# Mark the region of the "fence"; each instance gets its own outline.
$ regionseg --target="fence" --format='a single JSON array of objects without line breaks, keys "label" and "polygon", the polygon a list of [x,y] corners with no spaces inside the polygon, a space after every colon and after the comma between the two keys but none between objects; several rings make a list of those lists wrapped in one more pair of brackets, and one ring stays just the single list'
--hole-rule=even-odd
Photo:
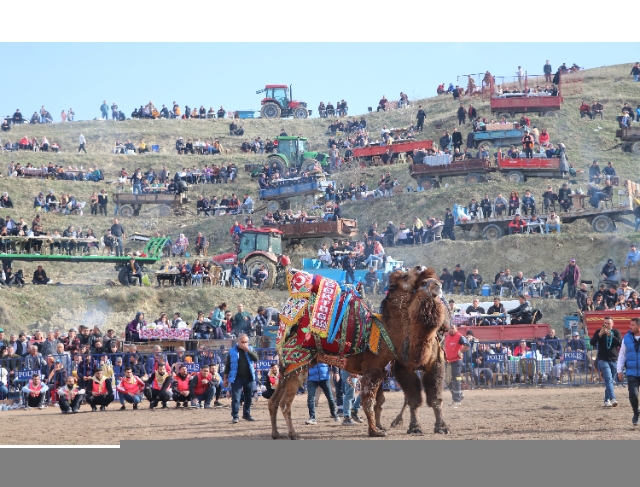
[{"label": "fence", "polygon": [[[474,341],[470,350],[463,355],[463,382],[468,388],[481,386],[492,387],[544,386],[576,386],[602,383],[597,364],[597,348],[591,347],[588,337],[576,339],[526,340],[523,351],[521,341],[504,342],[500,343]],[[447,367],[447,385],[450,380],[450,368]]]},{"label": "fence", "polygon": [[[144,354],[140,353],[132,354],[123,352],[94,355],[75,355],[71,357],[66,354],[49,356],[49,360],[41,356],[35,357],[28,356],[19,358],[0,359],[0,368],[6,369],[8,395],[8,399],[19,399],[21,395],[20,390],[32,377],[35,373],[39,373],[44,382],[48,385],[47,399],[50,399],[52,390],[64,386],[64,381],[59,379],[65,375],[75,377],[80,386],[84,387],[86,377],[91,377],[95,368],[102,368],[108,377],[113,377],[113,389],[124,375],[125,367],[134,365],[133,355],[137,357],[135,364],[139,364],[147,375],[153,373],[158,356],[162,355],[169,366],[177,373],[178,364],[185,363],[189,372],[198,372],[203,365],[219,365],[219,372],[222,377],[224,370],[224,365],[227,351],[210,349],[200,351],[149,353]],[[256,348],[259,359],[256,365],[259,379],[259,385],[263,385],[266,378],[266,373],[275,359],[276,353],[274,348]],[[56,360],[60,360],[61,367],[56,370]],[[4,377],[4,372],[0,370],[0,376]]]}]

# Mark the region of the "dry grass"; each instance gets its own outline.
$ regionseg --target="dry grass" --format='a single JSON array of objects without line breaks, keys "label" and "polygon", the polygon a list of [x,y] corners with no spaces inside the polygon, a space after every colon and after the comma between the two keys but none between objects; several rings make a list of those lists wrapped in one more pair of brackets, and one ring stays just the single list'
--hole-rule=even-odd
[{"label": "dry grass", "polygon": [[[243,170],[244,164],[261,162],[265,156],[240,154],[239,147],[243,139],[272,138],[283,128],[290,134],[302,134],[310,139],[310,149],[326,150],[327,119],[277,120],[244,120],[245,137],[228,137],[228,120],[91,121],[69,124],[27,125],[2,134],[2,141],[27,135],[40,138],[44,135],[63,146],[63,153],[1,153],[0,163],[4,168],[11,160],[38,165],[51,161],[55,164],[90,167],[96,165],[103,170],[107,181],[114,179],[122,166],[130,173],[137,167],[158,169],[165,165],[171,172],[186,166],[233,162],[241,169],[236,184],[196,186],[191,192],[193,200],[200,193],[208,196],[248,192],[255,196],[257,186]],[[638,156],[617,150],[605,151],[615,145],[616,115],[625,101],[637,106],[637,86],[628,75],[630,64],[588,70],[585,75],[582,95],[567,97],[558,117],[542,118],[531,116],[533,125],[548,129],[552,143],[565,142],[569,159],[580,169],[587,169],[593,159],[612,162],[621,178],[637,179]],[[504,242],[444,243],[424,247],[418,252],[392,250],[393,257],[405,257],[409,263],[436,263],[440,267],[456,265],[453,261],[482,262],[486,265],[485,279],[505,265],[531,272],[564,268],[565,255],[556,248],[558,244],[573,248],[576,242],[584,242],[579,252],[595,256],[582,270],[595,275],[609,255],[619,264],[625,253],[626,240],[611,241],[606,238],[594,238],[590,226],[583,221],[566,226],[566,233],[559,237],[504,238]],[[412,222],[413,217],[442,216],[444,208],[457,203],[466,204],[471,198],[516,189],[520,193],[529,188],[538,199],[548,184],[559,186],[559,181],[536,178],[515,186],[497,175],[489,182],[474,186],[465,185],[462,179],[445,180],[447,187],[429,192],[409,193],[393,198],[345,205],[343,210],[345,217],[356,217],[363,231],[375,220],[383,228],[388,220]],[[40,316],[54,316],[60,307],[69,310],[94,305],[85,296],[107,291],[112,294],[115,288],[66,286],[47,290],[47,297],[34,301],[39,293],[33,290],[3,292],[4,312],[0,307],[0,325],[16,330]],[[174,236],[184,232],[190,239],[202,230],[212,240],[209,255],[232,249],[228,231],[234,220],[232,216],[212,218],[159,218],[149,209],[140,216],[123,222],[128,233],[158,231]],[[444,129],[451,129],[457,124],[455,113],[458,103],[448,95],[415,102],[407,109],[365,115],[371,134],[378,134],[381,126],[406,126],[413,122],[419,102],[427,110],[425,130],[420,136],[438,141]],[[92,191],[107,188],[111,194],[114,185],[86,182],[48,181],[28,179],[18,181],[1,177],[0,192],[8,190],[17,206],[10,214],[30,222],[33,217],[33,198],[40,191],[71,192],[81,201],[87,201]],[[149,311],[185,306],[195,310],[203,302],[214,306],[217,293],[206,299],[196,291],[199,300],[190,303],[181,299],[192,291],[144,290],[117,298],[109,296],[109,306],[128,309],[117,314],[120,324],[142,305],[149,305]],[[64,283],[101,284],[115,275],[108,265],[86,267],[51,264],[46,269],[55,279]],[[173,147],[178,136],[209,139],[217,137],[230,154],[219,156],[176,155]],[[63,229],[70,223],[101,234],[111,225],[111,218],[89,216],[88,208],[84,216],[43,215],[45,229]],[[148,144],[160,144],[160,154],[114,156],[109,151],[117,138],[122,141],[128,138],[137,143],[141,138]],[[605,120],[580,120],[578,110],[582,98],[590,102],[594,97],[604,104]],[[361,178],[373,187],[384,169],[369,168],[364,171],[336,175],[337,181],[347,183]],[[385,168],[404,186],[417,184],[409,177],[406,164]],[[497,250],[514,242],[535,245],[529,254],[518,248],[507,257]],[[88,154],[76,155],[78,134],[81,130],[86,137]],[[474,98],[473,103],[480,115],[490,116],[489,103]],[[17,298],[18,293],[29,297],[42,308],[28,309]],[[618,233],[629,238],[637,237],[628,226],[618,225]],[[306,243],[294,261],[311,254],[311,245]],[[23,264],[27,276],[35,269],[35,264]],[[271,300],[271,293],[256,295],[256,300]],[[470,125],[461,127],[465,139]],[[443,129],[436,131],[434,125],[442,123]],[[469,238],[459,232],[460,241]],[[573,306],[567,306],[566,312],[573,311]],[[259,222],[260,212],[253,219]]]}]

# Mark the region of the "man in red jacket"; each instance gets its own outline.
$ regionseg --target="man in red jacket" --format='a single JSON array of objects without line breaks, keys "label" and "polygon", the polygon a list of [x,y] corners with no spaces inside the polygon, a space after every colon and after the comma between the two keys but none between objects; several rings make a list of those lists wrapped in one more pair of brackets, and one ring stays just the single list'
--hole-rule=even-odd
[{"label": "man in red jacket", "polygon": [[447,361],[451,367],[451,374],[452,380],[449,389],[451,390],[454,408],[458,408],[463,398],[461,385],[462,379],[461,373],[463,364],[462,361],[463,353],[470,349],[469,341],[458,332],[456,325],[451,324],[448,333],[445,337],[444,347],[445,355]]},{"label": "man in red jacket", "polygon": [[522,219],[520,215],[516,214],[514,218],[509,224],[509,233],[510,235],[515,234],[522,234],[526,224]]},{"label": "man in red jacket", "polygon": [[174,378],[172,390],[173,394],[173,399],[176,404],[175,408],[180,408],[182,402],[184,407],[187,407],[188,402],[192,400],[192,396],[190,389],[191,375],[187,372],[187,368],[185,364],[181,364],[178,369],[178,373]]},{"label": "man in red jacket", "polygon": [[125,401],[133,404],[133,409],[138,409],[138,405],[142,399],[142,391],[144,390],[145,384],[143,380],[133,374],[133,369],[129,366],[125,368],[124,377],[117,387],[117,391],[119,392],[119,398],[121,405],[120,410],[126,410]]},{"label": "man in red jacket", "polygon": [[171,372],[165,368],[164,364],[160,363],[158,368],[150,376],[146,383],[145,394],[150,403],[149,409],[153,409],[157,406],[159,402],[162,402],[162,407],[163,409],[167,408],[167,402],[171,399],[171,395],[168,389],[172,382]]},{"label": "man in red jacket", "polygon": [[92,412],[97,411],[97,406],[100,406],[100,411],[102,412],[106,411],[106,407],[114,400],[111,379],[106,379],[101,368],[99,368],[94,370],[94,375],[88,379],[86,390],[86,401],[91,407]]},{"label": "man in red jacket", "polygon": [[212,409],[211,404],[210,404],[215,394],[216,388],[219,384],[219,380],[215,379],[210,372],[209,366],[205,364],[201,366],[201,370],[192,376],[190,383],[191,406],[196,407],[195,400],[199,401],[198,407],[201,408]]}]

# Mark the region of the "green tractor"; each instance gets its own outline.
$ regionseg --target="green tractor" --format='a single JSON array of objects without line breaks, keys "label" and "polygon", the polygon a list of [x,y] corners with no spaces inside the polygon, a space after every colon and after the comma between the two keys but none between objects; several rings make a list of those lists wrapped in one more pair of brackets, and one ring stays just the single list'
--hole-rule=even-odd
[{"label": "green tractor", "polygon": [[287,169],[294,167],[302,171],[312,171],[315,165],[320,164],[321,168],[326,172],[330,172],[329,155],[317,152],[310,152],[306,150],[307,138],[292,136],[277,136],[274,141],[278,142],[276,153],[268,155],[267,162],[270,168],[275,164],[280,174],[284,174]]}]

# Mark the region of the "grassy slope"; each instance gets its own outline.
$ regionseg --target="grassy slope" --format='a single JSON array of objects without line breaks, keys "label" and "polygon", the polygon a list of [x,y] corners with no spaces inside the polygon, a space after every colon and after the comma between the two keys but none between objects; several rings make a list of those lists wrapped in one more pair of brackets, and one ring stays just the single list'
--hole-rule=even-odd
[{"label": "grassy slope", "polygon": [[[68,124],[25,126],[2,135],[3,141],[25,135],[48,138],[64,147],[62,153],[2,153],[0,159],[3,166],[14,160],[25,165],[29,162],[38,166],[44,162],[87,167],[98,165],[110,181],[123,166],[131,173],[136,167],[159,169],[164,165],[171,171],[187,166],[233,161],[241,168],[239,180],[233,185],[199,186],[190,192],[192,197],[201,192],[207,196],[249,192],[255,196],[256,186],[241,169],[245,163],[262,161],[264,157],[242,155],[238,149],[243,139],[228,137],[228,120],[161,120],[114,122],[91,121]],[[559,237],[507,238],[500,242],[447,242],[409,251],[391,250],[391,256],[405,258],[407,262],[452,267],[459,261],[469,266],[476,262],[485,278],[492,277],[498,268],[508,265],[514,270],[523,270],[528,274],[540,270],[561,270],[569,253],[579,256],[584,252],[594,256],[582,268],[588,277],[594,278],[607,257],[612,256],[618,264],[626,252],[626,240],[594,239],[589,224],[578,222],[566,227],[567,233]],[[616,116],[624,101],[636,105],[636,86],[627,75],[631,65],[622,65],[586,71],[582,95],[567,97],[558,117],[542,118],[531,116],[533,125],[548,129],[553,143],[565,142],[569,158],[580,169],[587,169],[593,159],[612,161],[621,178],[636,179],[637,156],[619,150],[604,152],[615,144]],[[344,210],[345,216],[356,217],[363,230],[375,220],[383,228],[388,220],[410,224],[414,216],[442,215],[445,207],[457,202],[465,204],[473,197],[516,189],[521,193],[530,188],[539,199],[547,184],[559,185],[558,181],[534,178],[520,185],[512,185],[498,175],[490,182],[470,187],[459,179],[447,181],[448,187],[429,192],[407,194],[394,198],[362,204],[346,204]],[[94,306],[93,301],[81,297],[115,289],[64,287],[48,290],[48,299],[38,299],[35,290],[3,292],[4,311],[0,312],[0,325],[14,330],[36,320],[37,315],[55,317],[61,304],[75,315]],[[198,231],[204,231],[211,241],[210,255],[231,249],[228,230],[233,221],[232,217],[208,218],[159,218],[148,209],[142,216],[124,221],[128,233],[158,231],[172,235],[182,232],[193,238]],[[407,109],[365,115],[370,132],[376,135],[382,126],[407,126],[413,121],[418,102],[426,107],[427,119],[422,137],[438,140],[443,129],[435,131],[436,122],[451,130],[455,125],[457,103],[449,96],[420,100]],[[39,191],[71,192],[81,201],[88,199],[92,191],[106,187],[110,193],[113,187],[103,183],[48,181],[26,179],[19,182],[2,177],[0,181],[0,192],[9,191],[17,207],[12,215],[30,222],[33,217],[32,200]],[[325,150],[327,121],[318,119],[273,121],[257,119],[244,121],[246,139],[274,137],[283,126],[289,134],[301,134],[310,138],[310,149]],[[54,279],[69,284],[101,284],[115,275],[109,265],[86,267],[51,264],[46,267]],[[174,290],[135,292],[127,303],[131,312],[145,304],[158,311],[179,306],[191,313],[200,306],[198,301],[181,301]],[[217,137],[232,153],[224,156],[177,156],[172,149],[178,136],[210,139]],[[102,232],[111,225],[110,218],[89,216],[87,211],[84,216],[43,215],[45,229],[63,229],[70,224]],[[116,139],[128,139],[160,145],[160,153],[140,156],[113,156],[109,150]],[[582,98],[589,101],[595,97],[605,105],[605,120],[580,120],[578,109]],[[371,187],[377,180],[383,169],[371,168],[337,175],[336,179],[346,184],[363,178]],[[403,164],[388,168],[403,186],[415,184]],[[89,154],[76,155],[77,137],[80,130],[86,136]],[[480,115],[490,116],[489,103],[474,99],[473,103]],[[115,313],[110,323],[123,325],[127,315]],[[308,244],[295,255],[294,263],[311,252]],[[529,258],[523,257],[518,245],[533,245]],[[632,239],[629,227],[620,224],[618,232]],[[40,310],[24,304],[31,293]],[[33,271],[34,264],[22,264],[28,275]],[[516,252],[502,252],[503,246],[513,245]],[[279,292],[263,298],[279,300]],[[461,127],[464,138],[470,129],[469,125]],[[114,304],[107,300],[106,314]],[[569,251],[559,253],[558,244]]]}]

